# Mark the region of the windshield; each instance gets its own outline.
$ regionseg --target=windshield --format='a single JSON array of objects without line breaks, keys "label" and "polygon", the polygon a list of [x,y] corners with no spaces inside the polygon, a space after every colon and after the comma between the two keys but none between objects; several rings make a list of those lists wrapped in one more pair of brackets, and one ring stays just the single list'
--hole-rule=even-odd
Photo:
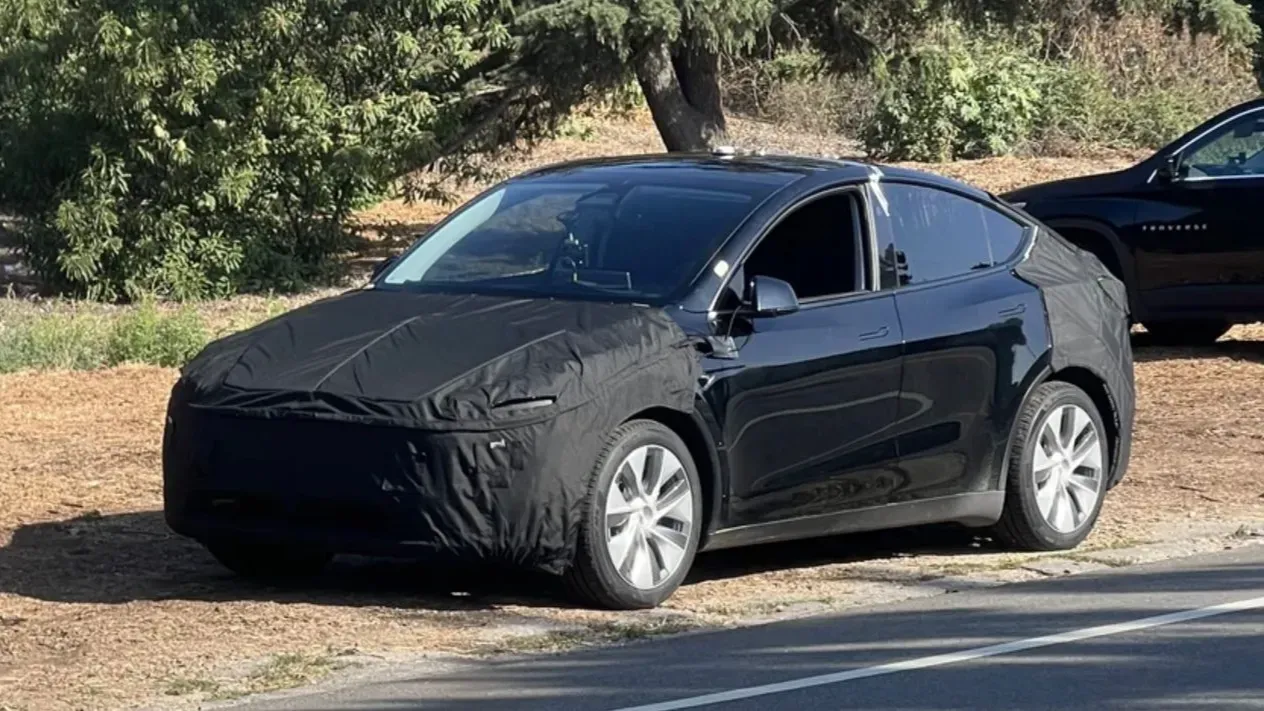
[{"label": "windshield", "polygon": [[608,299],[655,303],[677,298],[746,215],[783,182],[763,180],[728,180],[704,187],[626,178],[618,181],[535,180],[506,184],[474,202],[417,243],[380,277],[378,285],[413,289],[567,297],[595,296]]}]

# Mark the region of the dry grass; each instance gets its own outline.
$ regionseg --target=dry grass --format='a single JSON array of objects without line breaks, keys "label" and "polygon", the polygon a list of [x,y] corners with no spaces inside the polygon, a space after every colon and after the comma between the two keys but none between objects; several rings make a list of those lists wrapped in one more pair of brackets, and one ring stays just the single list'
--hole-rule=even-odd
[{"label": "dry grass", "polygon": [[[161,516],[160,446],[164,405],[176,372],[162,368],[128,367],[91,372],[17,373],[0,377],[0,700],[29,709],[121,708],[157,698],[162,708],[311,681],[335,667],[340,656],[356,650],[386,655],[551,651],[582,642],[616,642],[706,625],[733,624],[791,609],[830,609],[935,592],[933,577],[984,572],[996,579],[1032,578],[1019,557],[996,552],[966,536],[897,532],[702,555],[690,580],[661,612],[630,614],[572,609],[543,581],[433,571],[403,563],[339,562],[326,578],[305,589],[285,590],[249,584],[229,576],[198,546],[168,533]],[[1132,473],[1108,500],[1102,520],[1088,547],[1108,548],[1163,535],[1179,523],[1264,519],[1264,485],[1257,474],[1264,459],[1264,396],[1244,384],[1264,378],[1264,327],[1244,327],[1213,348],[1193,350],[1138,349],[1139,416]],[[991,189],[1122,165],[1128,155],[1092,159],[1019,161],[1002,159],[936,167]],[[657,150],[651,126],[602,124],[593,141],[565,140],[542,147],[534,162],[589,155]],[[782,136],[772,127],[740,122],[734,130],[745,142],[833,152],[827,139]],[[403,225],[433,222],[443,210],[394,204],[370,212],[364,219]],[[265,299],[206,306],[218,325],[274,308]]]}]

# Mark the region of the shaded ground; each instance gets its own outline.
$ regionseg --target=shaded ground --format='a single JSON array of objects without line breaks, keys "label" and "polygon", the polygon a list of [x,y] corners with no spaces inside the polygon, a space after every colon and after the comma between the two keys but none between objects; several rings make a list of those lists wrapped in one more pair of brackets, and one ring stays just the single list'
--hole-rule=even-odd
[{"label": "shaded ground", "polygon": [[[585,640],[619,640],[698,625],[730,624],[798,608],[825,609],[935,592],[912,586],[937,577],[986,570],[1017,580],[1037,576],[1015,556],[997,553],[962,533],[943,530],[900,532],[724,552],[703,556],[690,583],[659,613],[601,613],[570,608],[556,590],[535,579],[485,581],[475,574],[438,573],[407,564],[346,561],[311,589],[288,591],[255,586],[230,578],[199,547],[169,534],[162,521],[159,451],[163,406],[175,372],[157,368],[122,368],[88,373],[26,373],[0,377],[0,699],[21,709],[111,708],[170,693],[170,703],[289,685],[323,673],[362,652],[385,655],[425,652],[479,653],[560,648]],[[1140,406],[1133,469],[1110,499],[1089,548],[1108,548],[1150,539],[1188,523],[1264,519],[1264,484],[1257,475],[1264,460],[1264,395],[1248,384],[1264,377],[1264,327],[1238,328],[1222,344],[1198,351],[1144,348],[1144,334],[1138,336]],[[530,591],[526,597],[506,597],[505,591]]]}]

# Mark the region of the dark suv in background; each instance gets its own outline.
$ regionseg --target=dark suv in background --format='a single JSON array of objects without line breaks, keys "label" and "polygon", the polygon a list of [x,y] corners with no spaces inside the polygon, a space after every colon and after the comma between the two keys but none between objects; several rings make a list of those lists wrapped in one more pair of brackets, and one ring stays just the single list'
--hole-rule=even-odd
[{"label": "dark suv in background", "polygon": [[1142,323],[1159,344],[1194,345],[1214,342],[1236,323],[1256,322],[1264,318],[1264,98],[1233,107],[1209,120],[1139,164],[1125,170],[1041,184],[1017,190],[1002,196],[1075,243],[1092,252],[1127,285],[1133,321]]}]

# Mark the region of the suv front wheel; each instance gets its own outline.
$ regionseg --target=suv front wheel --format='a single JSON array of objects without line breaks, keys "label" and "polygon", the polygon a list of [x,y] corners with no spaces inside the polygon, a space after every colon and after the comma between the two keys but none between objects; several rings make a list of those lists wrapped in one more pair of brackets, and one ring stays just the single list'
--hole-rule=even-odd
[{"label": "suv front wheel", "polygon": [[632,609],[655,607],[669,597],[681,584],[692,564],[698,546],[702,522],[702,492],[696,466],[685,443],[672,430],[657,422],[642,420],[625,423],[612,433],[592,472],[586,510],[582,522],[576,559],[567,576],[571,589],[588,602],[605,608]]}]

